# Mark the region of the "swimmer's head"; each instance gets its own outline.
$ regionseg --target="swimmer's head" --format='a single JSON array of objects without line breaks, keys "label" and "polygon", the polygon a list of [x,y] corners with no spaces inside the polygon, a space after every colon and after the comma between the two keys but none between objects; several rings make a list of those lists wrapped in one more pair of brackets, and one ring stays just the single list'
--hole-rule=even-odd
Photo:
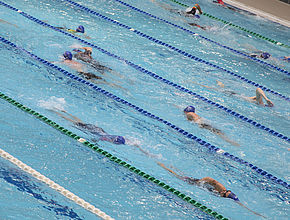
[{"label": "swimmer's head", "polygon": [[191,112],[195,113],[195,108],[193,106],[189,106],[185,108],[184,111],[186,113]]},{"label": "swimmer's head", "polygon": [[65,53],[63,55],[66,61],[67,60],[72,60],[72,53],[69,51],[65,51]]},{"label": "swimmer's head", "polygon": [[195,15],[196,18],[200,18],[200,16],[199,15]]},{"label": "swimmer's head", "polygon": [[229,190],[228,190],[224,193],[223,197],[233,199],[235,201],[239,201],[238,197],[232,192]]},{"label": "swimmer's head", "polygon": [[84,33],[85,31],[84,27],[81,25],[77,27],[79,28],[76,29],[77,32]]},{"label": "swimmer's head", "polygon": [[193,8],[190,7],[185,10],[185,11],[187,14],[191,14],[195,15],[196,11],[196,7],[191,7]]},{"label": "swimmer's head", "polygon": [[266,59],[270,58],[271,55],[269,53],[265,52],[261,54],[261,58]]},{"label": "swimmer's head", "polygon": [[125,144],[125,140],[124,137],[120,136],[116,136],[113,141],[114,144]]}]

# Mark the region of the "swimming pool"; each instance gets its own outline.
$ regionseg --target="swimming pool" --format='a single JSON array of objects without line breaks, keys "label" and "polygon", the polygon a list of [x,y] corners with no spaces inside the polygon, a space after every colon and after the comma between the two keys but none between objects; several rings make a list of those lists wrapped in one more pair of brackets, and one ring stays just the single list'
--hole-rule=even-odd
[{"label": "swimming pool", "polygon": [[[210,65],[192,59],[137,34],[108,20],[79,9],[66,1],[4,1],[9,4],[51,25],[75,28],[81,24],[85,26],[87,34],[93,39],[85,40],[122,58],[121,60],[97,50],[92,51],[94,58],[113,69],[113,77],[108,73],[104,77],[108,82],[117,84],[123,88],[102,84],[97,85],[119,97],[179,127],[193,135],[257,166],[289,183],[288,166],[288,142],[264,130],[260,129],[193,95],[175,88],[129,65],[128,61],[224,106],[284,135],[289,135],[289,101],[270,93],[266,94],[275,104],[275,108],[264,108],[215,90],[206,89],[196,83],[214,87],[216,79],[222,81],[229,90],[233,90],[245,96],[253,96],[256,90],[254,86]],[[55,121],[62,126],[89,140],[91,136],[82,132],[46,108],[57,105],[85,121],[96,124],[108,132],[125,136],[133,144],[138,144],[152,155],[148,157],[132,146],[117,146],[104,142],[99,142],[103,149],[172,186],[228,218],[240,219],[257,217],[230,200],[217,197],[202,189],[188,185],[172,176],[157,165],[156,160],[176,167],[187,174],[198,178],[210,176],[218,180],[237,194],[242,202],[252,209],[268,217],[287,218],[288,189],[263,177],[248,167],[212,152],[161,122],[140,113],[135,109],[116,101],[36,60],[23,51],[1,42],[1,92]],[[61,185],[84,198],[115,218],[155,218],[159,219],[194,218],[208,219],[209,216],[161,188],[113,163],[77,142],[63,135],[32,117],[1,100],[3,114],[1,126],[3,140],[1,148],[23,161]],[[244,77],[289,97],[289,77],[280,72],[228,51],[196,36],[188,34],[171,26],[133,10],[115,1],[78,1],[83,5],[101,14],[184,51]],[[93,215],[12,166],[3,160],[1,183],[6,190],[1,191],[3,202],[11,195],[3,216],[34,218],[40,216],[55,218],[94,218]],[[71,45],[83,45],[83,42],[32,21],[13,10],[1,6],[1,18],[18,26],[3,24],[0,36],[48,61],[58,61],[65,50],[72,50]],[[245,51],[251,46],[257,49],[268,51],[275,56],[289,55],[285,49],[245,35],[206,18],[200,20],[203,24],[214,26],[212,31],[196,30],[186,25],[180,16],[164,10],[148,1],[126,1],[127,3],[233,48]],[[267,27],[259,32],[285,43],[289,44],[288,29],[256,17],[232,13],[225,10],[221,15],[225,19],[234,19],[250,29],[257,25]],[[227,136],[239,143],[242,147],[234,147],[213,134],[187,122],[181,110],[188,105],[194,105],[200,115],[225,132]],[[207,1],[201,5],[213,14],[218,8]],[[289,63],[273,60],[273,64],[289,71]],[[22,187],[7,180],[10,176],[21,181]],[[76,75],[74,71],[59,62],[54,64]],[[182,8],[164,0],[174,8]]]}]

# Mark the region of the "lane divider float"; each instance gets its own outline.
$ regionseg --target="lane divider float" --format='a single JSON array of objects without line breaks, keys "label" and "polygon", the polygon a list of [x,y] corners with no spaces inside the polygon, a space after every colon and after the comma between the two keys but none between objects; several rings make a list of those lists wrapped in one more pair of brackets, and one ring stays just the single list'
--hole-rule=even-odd
[{"label": "lane divider float", "polygon": [[31,175],[35,178],[42,182],[46,184],[52,189],[59,192],[60,193],[67,198],[71,200],[75,203],[94,214],[101,218],[105,220],[113,220],[113,218],[108,215],[104,212],[97,208],[93,205],[87,202],[73,193],[61,186],[45,176],[35,170],[21,161],[11,155],[2,149],[0,147],[0,156],[5,159],[9,161],[17,166],[22,170]]}]

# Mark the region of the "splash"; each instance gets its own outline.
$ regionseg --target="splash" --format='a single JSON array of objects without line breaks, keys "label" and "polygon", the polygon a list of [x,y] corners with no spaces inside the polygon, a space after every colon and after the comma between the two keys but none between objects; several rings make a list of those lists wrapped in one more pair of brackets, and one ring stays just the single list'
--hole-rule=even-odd
[{"label": "splash", "polygon": [[38,102],[38,106],[43,108],[53,110],[57,109],[58,110],[63,111],[65,110],[66,102],[64,98],[58,98],[54,96],[51,97],[47,100],[41,100]]}]

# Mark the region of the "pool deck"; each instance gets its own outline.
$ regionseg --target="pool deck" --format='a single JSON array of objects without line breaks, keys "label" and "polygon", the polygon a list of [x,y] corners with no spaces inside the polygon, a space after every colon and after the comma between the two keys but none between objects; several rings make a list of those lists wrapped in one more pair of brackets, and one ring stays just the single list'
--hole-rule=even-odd
[{"label": "pool deck", "polygon": [[260,16],[279,23],[288,27],[290,27],[290,4],[288,4],[278,0],[222,0],[227,4],[229,4],[238,8],[251,12]]}]

